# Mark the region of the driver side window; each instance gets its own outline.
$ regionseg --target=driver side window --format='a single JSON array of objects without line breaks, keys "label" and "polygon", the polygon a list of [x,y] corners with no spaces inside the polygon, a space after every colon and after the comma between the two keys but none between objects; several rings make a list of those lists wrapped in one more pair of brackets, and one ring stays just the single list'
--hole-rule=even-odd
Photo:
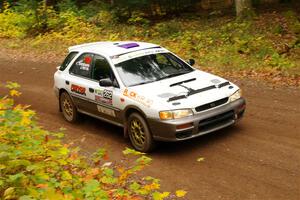
[{"label": "driver side window", "polygon": [[100,79],[111,78],[112,78],[112,72],[109,64],[106,60],[106,59],[98,55],[95,55],[94,58],[94,63],[92,75],[92,79],[99,81]]},{"label": "driver side window", "polygon": [[110,65],[107,60],[103,57],[99,55],[94,55],[93,67],[92,74],[92,79],[98,81],[102,80],[100,79],[104,79],[108,78],[112,80],[115,87],[119,87],[117,80],[116,80]]}]

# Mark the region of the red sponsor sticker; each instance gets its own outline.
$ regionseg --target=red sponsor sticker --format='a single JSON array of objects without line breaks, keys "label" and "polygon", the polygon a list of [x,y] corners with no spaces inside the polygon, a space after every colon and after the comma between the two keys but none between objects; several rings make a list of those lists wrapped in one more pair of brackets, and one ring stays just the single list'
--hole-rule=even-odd
[{"label": "red sponsor sticker", "polygon": [[86,95],[86,88],[76,85],[72,84],[71,87],[71,91],[77,93],[77,94]]},{"label": "red sponsor sticker", "polygon": [[84,59],[84,63],[87,64],[91,64],[92,58],[88,56],[89,57],[85,57]]},{"label": "red sponsor sticker", "polygon": [[108,99],[104,97],[97,95],[95,95],[95,99],[98,103],[99,102],[106,104],[112,105],[112,100],[110,99]]}]

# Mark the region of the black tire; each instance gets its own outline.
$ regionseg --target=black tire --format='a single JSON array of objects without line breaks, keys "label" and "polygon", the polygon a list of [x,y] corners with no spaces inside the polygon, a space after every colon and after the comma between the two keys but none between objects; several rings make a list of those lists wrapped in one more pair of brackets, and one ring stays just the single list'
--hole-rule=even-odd
[{"label": "black tire", "polygon": [[150,152],[155,146],[155,141],[154,141],[151,133],[145,120],[140,114],[136,113],[133,113],[129,116],[127,125],[128,130],[128,134],[132,145],[137,151],[144,152]]},{"label": "black tire", "polygon": [[64,117],[66,121],[71,122],[71,123],[76,122],[76,121],[78,117],[78,113],[76,107],[73,102],[70,96],[67,92],[62,92],[59,99],[60,106]]}]

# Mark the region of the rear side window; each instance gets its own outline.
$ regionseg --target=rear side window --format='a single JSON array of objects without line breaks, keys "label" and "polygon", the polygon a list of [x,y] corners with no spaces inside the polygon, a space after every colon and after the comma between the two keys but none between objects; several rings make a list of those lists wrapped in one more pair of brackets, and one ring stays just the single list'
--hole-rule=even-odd
[{"label": "rear side window", "polygon": [[65,69],[70,63],[73,59],[78,53],[79,52],[70,52],[65,59],[61,65],[59,69],[59,70],[64,71]]},{"label": "rear side window", "polygon": [[91,78],[91,71],[93,58],[93,54],[87,53],[80,55],[76,61],[73,64],[70,70],[70,73],[87,78]]}]

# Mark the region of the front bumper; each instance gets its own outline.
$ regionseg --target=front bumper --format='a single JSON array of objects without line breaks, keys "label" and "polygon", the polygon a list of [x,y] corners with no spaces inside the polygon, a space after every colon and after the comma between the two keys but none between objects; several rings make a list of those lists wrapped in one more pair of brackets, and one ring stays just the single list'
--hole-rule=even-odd
[{"label": "front bumper", "polygon": [[[151,131],[155,140],[166,141],[177,141],[186,140],[192,138],[212,132],[226,127],[231,125],[235,123],[240,119],[241,119],[245,111],[246,103],[244,97],[237,100],[218,107],[213,109],[201,112],[192,116],[180,119],[163,121],[158,119],[148,119],[148,123]],[[181,128],[185,126],[187,128]]]}]

